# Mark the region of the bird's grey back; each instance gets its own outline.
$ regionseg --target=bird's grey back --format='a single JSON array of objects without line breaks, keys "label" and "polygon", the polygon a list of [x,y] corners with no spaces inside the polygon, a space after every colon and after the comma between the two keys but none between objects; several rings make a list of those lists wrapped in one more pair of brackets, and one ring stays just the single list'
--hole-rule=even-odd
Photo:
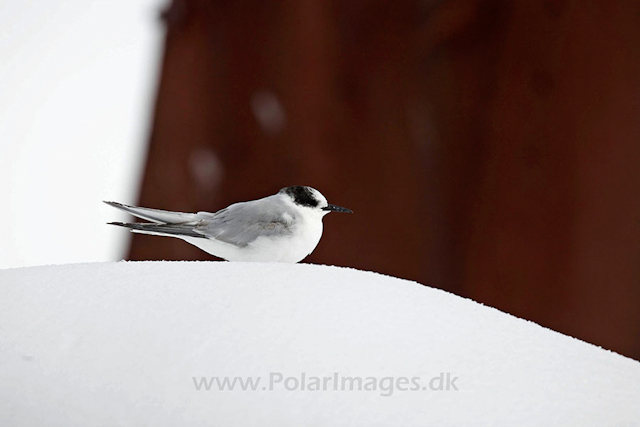
[{"label": "bird's grey back", "polygon": [[198,215],[205,216],[194,226],[194,231],[210,238],[241,247],[246,246],[260,237],[275,237],[293,234],[295,226],[295,211],[283,203],[280,194],[253,201],[237,203],[214,213],[199,212]]}]

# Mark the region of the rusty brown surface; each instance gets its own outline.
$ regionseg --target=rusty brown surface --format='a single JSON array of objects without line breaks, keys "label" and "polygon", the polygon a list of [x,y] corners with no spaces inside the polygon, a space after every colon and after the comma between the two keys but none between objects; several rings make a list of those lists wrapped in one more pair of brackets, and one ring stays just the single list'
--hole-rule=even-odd
[{"label": "rusty brown surface", "polygon": [[[333,202],[354,209],[355,215],[329,215],[325,220],[325,233],[316,251],[305,261],[350,266],[415,280],[466,296],[543,325],[640,359],[640,17],[640,7],[633,1],[533,1],[462,0],[440,1],[236,1],[176,0],[165,15],[167,37],[147,163],[139,201],[141,205],[181,211],[216,210],[234,202],[266,196],[289,184],[313,185]],[[129,259],[214,259],[178,239],[134,236]]]}]

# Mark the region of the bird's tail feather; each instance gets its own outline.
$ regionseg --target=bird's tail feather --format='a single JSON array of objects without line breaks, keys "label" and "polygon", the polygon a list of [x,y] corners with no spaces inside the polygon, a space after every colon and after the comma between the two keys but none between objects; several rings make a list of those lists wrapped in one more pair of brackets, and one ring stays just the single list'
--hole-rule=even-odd
[{"label": "bird's tail feather", "polygon": [[201,218],[198,214],[175,212],[149,208],[136,207],[110,201],[103,202],[116,208],[129,213],[134,216],[143,219],[156,223],[175,224],[196,221]]},{"label": "bird's tail feather", "polygon": [[133,232],[163,236],[178,237],[191,237],[206,238],[204,235],[197,232],[192,228],[194,228],[193,224],[168,224],[146,223],[133,223],[111,222],[108,224],[124,227],[129,229]]}]

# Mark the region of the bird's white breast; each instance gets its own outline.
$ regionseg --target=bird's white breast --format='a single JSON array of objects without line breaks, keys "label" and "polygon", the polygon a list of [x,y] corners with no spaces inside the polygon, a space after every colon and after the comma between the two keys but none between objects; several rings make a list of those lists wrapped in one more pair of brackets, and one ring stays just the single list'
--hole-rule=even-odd
[{"label": "bird's white breast", "polygon": [[242,261],[261,261],[284,262],[295,263],[300,261],[310,254],[317,246],[322,235],[323,229],[322,219],[313,217],[302,216],[296,218],[292,234],[275,237],[260,237],[248,245],[247,259],[242,259]]}]

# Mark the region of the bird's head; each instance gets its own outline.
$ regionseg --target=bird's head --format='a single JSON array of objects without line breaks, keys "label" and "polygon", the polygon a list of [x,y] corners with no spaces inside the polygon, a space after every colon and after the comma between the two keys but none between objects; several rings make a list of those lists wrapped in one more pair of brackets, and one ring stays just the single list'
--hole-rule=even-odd
[{"label": "bird's head", "polygon": [[354,213],[349,209],[328,203],[326,198],[317,190],[308,186],[291,186],[280,189],[279,194],[287,195],[296,206],[312,209],[324,216],[328,213],[333,212]]}]

